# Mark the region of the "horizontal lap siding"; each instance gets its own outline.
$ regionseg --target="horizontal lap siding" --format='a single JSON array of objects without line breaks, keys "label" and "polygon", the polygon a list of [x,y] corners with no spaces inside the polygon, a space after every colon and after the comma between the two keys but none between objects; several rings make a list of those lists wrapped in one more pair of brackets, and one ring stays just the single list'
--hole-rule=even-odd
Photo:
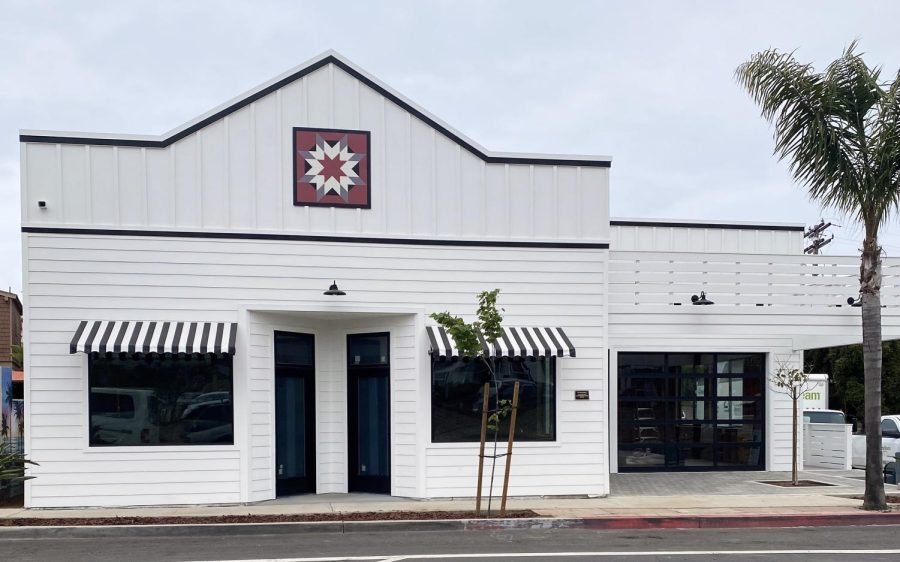
[{"label": "horizontal lap siding", "polygon": [[[758,352],[768,354],[768,369],[770,373],[782,365],[802,368],[802,348],[855,343],[861,340],[860,309],[846,306],[846,297],[855,295],[858,288],[858,258],[845,256],[752,255],[728,253],[717,254],[612,251],[610,257],[610,312],[609,319],[610,349],[618,351]],[[791,466],[792,405],[790,400],[770,387],[766,397],[766,445],[767,469],[786,470]],[[885,307],[882,311],[885,337],[900,337],[900,313],[892,287],[897,284],[899,261],[885,258]],[[702,307],[690,305],[690,296],[704,290],[715,305]]]},{"label": "horizontal lap siding", "polygon": [[[653,252],[615,251],[610,253],[609,298],[611,335],[625,337],[649,332],[679,336],[687,330],[699,336],[730,336],[747,338],[780,336],[792,338],[796,349],[856,343],[861,339],[861,320],[859,309],[847,306],[847,298],[858,296],[859,259],[851,256],[757,255],[726,253]],[[896,290],[900,282],[900,260],[885,257],[883,265],[882,316],[885,339],[900,337],[900,293]],[[704,290],[715,306],[692,307],[690,297]]]},{"label": "horizontal lap siding", "polygon": [[[238,326],[238,353],[245,352],[246,373],[235,373],[235,386],[246,384],[246,395],[235,400],[246,407],[246,443],[231,451],[205,452],[196,450],[124,452],[86,450],[84,431],[86,420],[83,355],[68,355],[68,342],[80,320],[202,320],[237,322],[239,307],[265,309],[266,304],[293,305],[332,303],[321,294],[333,277],[348,294],[340,300],[341,305],[423,307],[424,313],[445,310],[472,318],[477,291],[499,287],[507,325],[563,326],[578,350],[578,357],[558,360],[558,442],[535,457],[525,453],[513,463],[512,493],[523,495],[562,493],[606,493],[605,419],[606,335],[606,250],[468,248],[273,241],[173,239],[115,236],[25,234],[28,254],[30,333],[30,452],[48,478],[30,481],[31,505],[125,505],[177,503],[223,503],[270,498],[274,456],[271,448],[270,333],[263,323]],[[456,470],[434,472],[421,455],[441,455],[427,444],[427,394],[423,395],[421,361],[428,348],[411,319],[392,323],[394,366],[392,373],[394,494],[448,496],[471,495],[472,452],[460,455]],[[319,485],[336,492],[345,481],[345,378],[318,383],[320,422],[321,450],[334,456],[320,459]],[[91,484],[62,484],[65,473],[89,474],[116,472],[117,481],[107,487]],[[591,390],[591,400],[574,402],[574,390]],[[345,332],[364,326],[350,322],[332,327]],[[568,474],[568,466],[584,466],[580,475]],[[246,497],[241,497],[241,473],[246,477]],[[546,471],[540,483],[531,472]],[[152,470],[140,465],[138,458],[152,463]],[[144,480],[148,471],[160,476]]]},{"label": "horizontal lap siding", "polygon": [[[136,452],[85,450],[81,427],[78,432],[59,431],[46,434],[35,427],[30,436],[30,457],[40,464],[31,469],[31,507],[97,506],[120,505],[149,505],[171,503],[230,503],[240,501],[240,460],[238,450],[197,453],[174,451],[159,452],[147,451]],[[38,424],[43,415],[33,412],[32,419]],[[33,393],[33,400],[40,400],[40,393]],[[65,435],[65,437],[52,437],[48,435]]]},{"label": "horizontal lap siding", "polygon": [[[767,418],[766,439],[768,448],[767,455],[769,470],[790,470],[792,465],[793,431],[793,404],[791,399],[782,392],[777,392],[771,384],[768,385],[767,400]],[[803,369],[803,352],[795,353],[773,350],[769,358],[769,373],[781,367]],[[802,415],[802,401],[798,406],[798,461],[802,469],[803,460]]]},{"label": "horizontal lap siding", "polygon": [[[545,447],[526,447],[533,443],[515,444],[510,476],[509,493],[513,496],[556,495],[604,495],[609,494],[607,472],[608,466],[605,441],[602,432],[585,439],[577,439],[577,434],[558,434],[559,444],[549,444]],[[473,497],[476,492],[478,457],[478,446],[475,444],[467,448],[440,449],[434,448],[428,450],[428,492],[430,497]],[[505,465],[503,459],[498,459],[495,472],[494,494],[499,496]],[[491,472],[491,462],[489,458],[485,463],[485,477],[483,494],[487,495]],[[505,452],[505,443],[501,443],[497,451]],[[488,444],[487,454],[492,454],[492,444]]]},{"label": "horizontal lap siding", "polygon": [[274,354],[271,326],[252,315],[247,330],[250,346],[240,346],[239,349],[249,349],[247,369],[250,432],[253,437],[248,452],[250,460],[248,501],[258,501],[274,497],[273,481],[272,477],[275,463],[274,451],[271,445],[274,435],[274,428],[272,422],[274,415],[273,376]]},{"label": "horizontal lap siding", "polygon": [[[115,448],[87,448],[86,364],[83,354],[69,355],[68,346],[74,327],[69,320],[47,320],[39,321],[37,328],[32,327],[33,341],[41,342],[31,346],[29,413],[29,457],[40,464],[29,469],[35,478],[30,483],[30,507],[133,505],[148,505],[164,503],[228,503],[240,501],[240,452],[234,447],[205,450],[195,447],[132,450]],[[81,312],[85,319],[94,313],[89,308]],[[58,329],[60,325],[69,326],[66,330]],[[57,328],[44,331],[40,327]]]},{"label": "horizontal lap siding", "polygon": [[317,333],[317,367],[316,386],[317,449],[316,454],[318,466],[317,483],[317,491],[321,493],[342,493],[347,491],[347,475],[346,394],[347,383],[345,363],[346,349],[345,340],[330,323],[323,323]]},{"label": "horizontal lap siding", "polygon": [[418,398],[418,388],[419,373],[417,357],[423,351],[416,348],[415,326],[413,317],[405,317],[405,322],[391,331],[391,393],[392,397],[391,414],[392,436],[391,440],[392,482],[392,494],[399,496],[417,496],[417,471],[419,463],[415,449],[418,439],[417,415],[420,409],[425,407],[424,401]]},{"label": "horizontal lap siding", "polygon": [[[514,496],[551,495],[605,495],[609,493],[608,481],[607,364],[605,314],[594,316],[594,325],[570,327],[568,318],[559,319],[577,350],[576,358],[557,358],[556,392],[557,396],[556,427],[556,441],[547,443],[525,442],[515,444],[510,476],[509,493]],[[476,494],[478,445],[436,444],[428,447],[426,469],[429,497],[470,497]],[[497,459],[494,492],[499,495],[505,464],[503,459]],[[575,390],[589,390],[590,400],[574,400]],[[485,495],[489,481],[491,461],[487,459],[485,471]],[[505,453],[506,442],[502,442],[497,449]],[[493,445],[489,443],[487,453],[491,454]],[[591,306],[590,299],[586,299],[586,306]],[[560,314],[568,314],[564,307]]]}]

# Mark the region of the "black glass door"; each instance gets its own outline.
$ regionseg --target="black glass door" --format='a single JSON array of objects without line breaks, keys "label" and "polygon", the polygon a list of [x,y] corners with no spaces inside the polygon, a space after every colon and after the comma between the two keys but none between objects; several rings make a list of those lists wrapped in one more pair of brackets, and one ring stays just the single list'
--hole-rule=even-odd
[{"label": "black glass door", "polygon": [[348,415],[349,491],[380,493],[390,493],[390,387],[389,382],[390,362],[388,333],[352,334],[347,337]]},{"label": "black glass door", "polygon": [[618,458],[620,472],[634,471],[760,470],[764,468],[765,370],[765,354],[669,353],[619,353],[618,358]]},{"label": "black glass door", "polygon": [[315,492],[315,372],[314,335],[307,334],[275,332],[275,406],[276,428],[276,496]]}]

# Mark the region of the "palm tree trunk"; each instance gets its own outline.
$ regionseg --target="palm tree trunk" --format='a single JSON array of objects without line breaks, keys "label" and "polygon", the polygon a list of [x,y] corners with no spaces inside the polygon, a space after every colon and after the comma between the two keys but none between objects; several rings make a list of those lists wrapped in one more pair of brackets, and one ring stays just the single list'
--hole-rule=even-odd
[{"label": "palm tree trunk", "polygon": [[862,305],[863,353],[864,371],[864,399],[866,446],[866,471],[863,510],[883,510],[887,508],[884,488],[881,440],[882,333],[881,324],[881,301],[880,296],[881,268],[880,249],[876,236],[868,236],[864,240],[860,273],[860,285]]}]

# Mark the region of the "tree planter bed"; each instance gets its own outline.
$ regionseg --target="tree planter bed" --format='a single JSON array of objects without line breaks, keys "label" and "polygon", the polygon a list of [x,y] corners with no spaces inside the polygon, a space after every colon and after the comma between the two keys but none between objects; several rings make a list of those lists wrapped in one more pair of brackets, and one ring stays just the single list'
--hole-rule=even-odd
[{"label": "tree planter bed", "polygon": [[827,483],[813,480],[799,480],[796,486],[789,480],[785,481],[759,481],[759,483],[787,488],[802,487],[832,486],[836,486],[836,484]]}]

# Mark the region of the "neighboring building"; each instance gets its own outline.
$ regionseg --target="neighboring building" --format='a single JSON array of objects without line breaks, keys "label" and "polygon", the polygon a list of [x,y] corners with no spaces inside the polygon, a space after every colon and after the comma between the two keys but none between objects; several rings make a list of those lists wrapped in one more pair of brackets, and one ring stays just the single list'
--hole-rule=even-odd
[{"label": "neighboring building", "polygon": [[0,442],[4,442],[10,446],[12,451],[22,451],[24,447],[24,402],[22,392],[23,373],[19,371],[13,371],[8,367],[0,367]]},{"label": "neighboring building", "polygon": [[[845,298],[854,295],[856,258],[802,256],[802,225],[747,225],[674,221],[609,220],[609,157],[490,153],[335,53],[327,53],[160,137],[26,131],[21,132],[25,291],[26,449],[36,463],[25,489],[28,507],[255,502],[286,494],[369,491],[421,498],[473,496],[484,370],[475,362],[459,360],[451,338],[428,317],[442,310],[471,317],[478,291],[500,287],[507,332],[489,351],[500,367],[500,398],[519,380],[522,405],[510,490],[513,495],[608,495],[610,472],[621,470],[787,469],[790,465],[790,403],[767,386],[766,375],[781,364],[799,365],[803,349],[859,341],[860,318]],[[897,302],[885,296],[885,336],[898,333]],[[702,290],[715,306],[693,306],[690,297]],[[899,265],[885,259],[886,286]]]},{"label": "neighboring building", "polygon": [[22,345],[22,316],[23,310],[21,302],[16,294],[0,290],[0,367],[21,368],[14,360],[12,347]]}]

